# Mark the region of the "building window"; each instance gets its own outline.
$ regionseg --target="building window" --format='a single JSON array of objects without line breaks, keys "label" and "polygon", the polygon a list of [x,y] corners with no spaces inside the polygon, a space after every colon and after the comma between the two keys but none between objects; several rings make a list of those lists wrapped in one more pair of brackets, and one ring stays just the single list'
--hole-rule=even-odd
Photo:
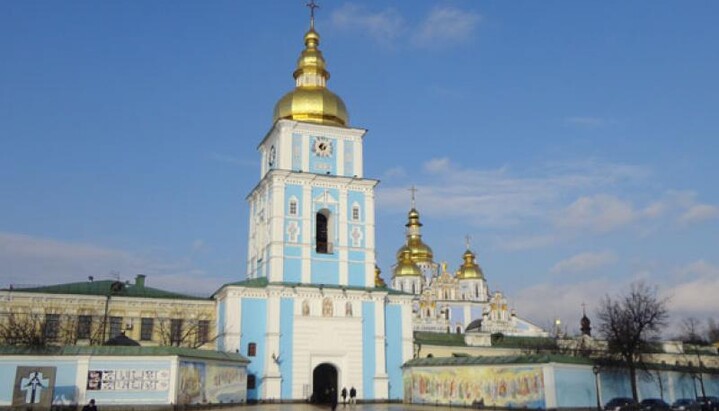
[{"label": "building window", "polygon": [[325,209],[321,211],[316,214],[316,253],[326,254],[330,253],[330,248],[328,242],[329,211]]},{"label": "building window", "polygon": [[119,317],[113,316],[111,317],[110,318],[110,331],[109,338],[112,338],[121,334],[122,330],[122,317]]},{"label": "building window", "polygon": [[45,314],[44,334],[45,338],[50,341],[53,341],[57,339],[59,335],[60,321],[60,314]]},{"label": "building window", "polygon": [[78,317],[77,330],[77,339],[89,339],[91,334],[92,317],[88,315],[81,315]]},{"label": "building window", "polygon": [[353,205],[352,209],[352,213],[351,217],[353,221],[359,221],[360,219],[360,209],[358,205]]},{"label": "building window", "polygon": [[254,374],[248,374],[247,377],[247,389],[255,389],[256,387],[256,378]]},{"label": "building window", "polygon": [[183,339],[182,337],[183,319],[171,319],[170,324],[170,341],[171,345],[175,345],[179,346]]},{"label": "building window", "polygon": [[248,344],[247,354],[249,357],[253,357],[256,356],[256,343],[252,342]]},{"label": "building window", "polygon": [[456,332],[457,334],[461,334],[461,327],[459,326],[456,327]]},{"label": "building window", "polygon": [[346,302],[345,309],[345,313],[346,317],[353,317],[353,310],[352,303],[350,302]]},{"label": "building window", "polygon": [[154,318],[141,318],[141,333],[140,337],[141,341],[151,341],[152,339],[154,324]]},{"label": "building window", "polygon": [[198,324],[198,341],[199,343],[204,344],[208,342],[209,340],[209,332],[210,324],[208,320],[200,320]]},{"label": "building window", "polygon": [[297,211],[298,205],[298,204],[297,200],[293,198],[293,199],[290,200],[289,205],[289,215],[296,216],[298,213],[298,209]]}]

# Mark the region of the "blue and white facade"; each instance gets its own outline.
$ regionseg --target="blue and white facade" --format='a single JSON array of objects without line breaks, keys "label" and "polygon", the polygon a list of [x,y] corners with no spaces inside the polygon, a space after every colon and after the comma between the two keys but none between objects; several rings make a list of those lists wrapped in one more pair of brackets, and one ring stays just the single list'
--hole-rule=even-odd
[{"label": "blue and white facade", "polygon": [[[403,399],[402,365],[412,357],[412,296],[375,285],[375,237],[374,190],[378,181],[363,176],[363,140],[366,130],[331,124],[279,118],[259,144],[261,163],[259,182],[248,196],[249,218],[247,280],[223,286],[215,295],[218,312],[218,350],[241,353],[249,358],[247,400],[305,400],[317,392],[317,371],[331,369],[338,393],[343,387],[356,389],[358,398],[368,400]],[[314,78],[312,70],[323,70],[324,61],[316,53],[316,33],[311,29],[305,37],[308,48],[303,52],[304,70],[296,72],[298,87]],[[316,86],[308,92],[318,92]]]}]

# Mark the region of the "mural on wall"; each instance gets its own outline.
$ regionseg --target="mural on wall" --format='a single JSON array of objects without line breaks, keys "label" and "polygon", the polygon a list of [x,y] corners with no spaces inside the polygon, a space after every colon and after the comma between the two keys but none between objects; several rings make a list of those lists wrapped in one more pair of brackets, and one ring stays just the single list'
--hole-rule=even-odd
[{"label": "mural on wall", "polygon": [[112,370],[89,370],[87,380],[87,391],[166,391],[169,389],[170,373],[169,369],[114,369]]},{"label": "mural on wall", "polygon": [[406,369],[404,375],[405,401],[415,403],[450,404],[466,404],[483,403],[488,406],[545,408],[543,372],[541,367],[459,367],[455,368],[435,367]]},{"label": "mural on wall", "polygon": [[37,367],[17,366],[16,373],[12,405],[17,406],[45,408],[49,408],[51,404],[53,396],[53,390],[55,386],[55,381],[56,367]]},{"label": "mural on wall", "polygon": [[246,397],[246,373],[245,369],[241,367],[208,365],[205,391],[207,400],[212,403],[243,402]]},{"label": "mural on wall", "polygon": [[224,366],[188,361],[181,361],[179,371],[179,381],[178,404],[214,403],[243,402],[246,397],[246,370],[242,367]]},{"label": "mural on wall", "polygon": [[200,362],[180,361],[179,377],[178,404],[188,404],[203,403],[207,402],[204,396],[205,370],[205,364]]}]

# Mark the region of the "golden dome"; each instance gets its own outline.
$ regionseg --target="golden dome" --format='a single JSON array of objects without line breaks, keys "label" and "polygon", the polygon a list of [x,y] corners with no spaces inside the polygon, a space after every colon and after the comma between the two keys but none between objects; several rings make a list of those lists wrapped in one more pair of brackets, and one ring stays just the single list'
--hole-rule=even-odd
[{"label": "golden dome", "polygon": [[413,207],[408,214],[408,223],[406,224],[407,230],[407,242],[404,247],[408,248],[411,252],[411,257],[413,262],[432,262],[433,258],[433,250],[421,240],[421,225],[419,212]]},{"label": "golden dome", "polygon": [[380,277],[381,271],[381,270],[378,265],[375,265],[375,277],[374,281],[375,283],[375,287],[380,288],[386,288],[386,284],[384,280]]},{"label": "golden dome", "polygon": [[403,252],[397,264],[394,269],[393,273],[394,277],[415,276],[421,276],[422,274],[420,269],[412,260],[411,253],[409,249],[403,250]]},{"label": "golden dome", "polygon": [[468,249],[463,255],[463,259],[464,261],[457,272],[456,277],[461,280],[464,279],[483,279],[484,277],[483,273],[481,269],[475,260],[475,255]]},{"label": "golden dome", "polygon": [[284,119],[346,127],[349,123],[349,116],[345,105],[341,98],[325,87],[330,75],[326,68],[326,64],[321,52],[318,48],[319,42],[319,35],[312,27],[305,35],[305,48],[300,55],[297,64],[297,68],[293,74],[296,81],[296,88],[282,97],[275,106],[274,110],[273,121]]}]

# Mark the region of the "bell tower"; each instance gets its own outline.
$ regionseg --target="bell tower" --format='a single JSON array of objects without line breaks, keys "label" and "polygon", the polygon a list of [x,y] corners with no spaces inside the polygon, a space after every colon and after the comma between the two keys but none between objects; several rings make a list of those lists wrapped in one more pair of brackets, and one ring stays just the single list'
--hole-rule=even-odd
[{"label": "bell tower", "polygon": [[363,178],[363,140],[366,130],[349,126],[349,116],[343,100],[326,87],[330,76],[322,53],[319,49],[320,35],[315,31],[313,15],[309,29],[304,37],[304,48],[301,52],[294,72],[295,88],[280,99],[275,106],[273,125],[257,148],[261,159],[260,181],[247,198],[250,205],[247,278],[266,278],[271,283],[277,282],[340,286],[374,287],[375,246],[374,189],[379,181]]}]

